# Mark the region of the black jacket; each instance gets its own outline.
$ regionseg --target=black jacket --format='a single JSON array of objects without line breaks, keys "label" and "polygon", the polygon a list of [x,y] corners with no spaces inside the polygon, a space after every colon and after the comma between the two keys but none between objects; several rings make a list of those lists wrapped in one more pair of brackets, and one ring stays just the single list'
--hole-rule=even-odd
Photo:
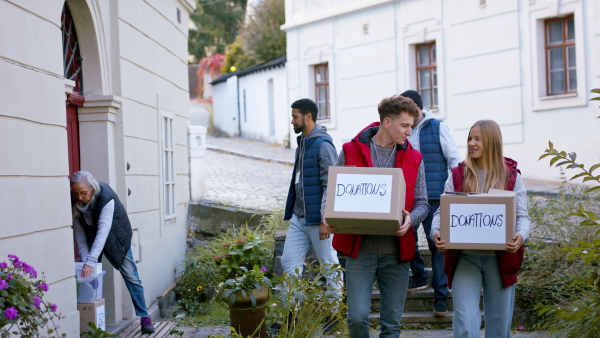
[{"label": "black jacket", "polygon": [[95,237],[98,229],[98,223],[101,211],[108,202],[114,199],[114,213],[110,231],[108,235],[103,249],[98,259],[99,262],[104,254],[110,262],[116,269],[120,269],[125,258],[131,246],[132,230],[126,211],[123,205],[119,200],[117,195],[108,184],[102,182],[98,182],[100,186],[100,193],[94,197],[91,207],[93,223],[90,227],[85,221],[85,217],[81,214],[79,219],[85,232],[88,243],[93,243]]}]

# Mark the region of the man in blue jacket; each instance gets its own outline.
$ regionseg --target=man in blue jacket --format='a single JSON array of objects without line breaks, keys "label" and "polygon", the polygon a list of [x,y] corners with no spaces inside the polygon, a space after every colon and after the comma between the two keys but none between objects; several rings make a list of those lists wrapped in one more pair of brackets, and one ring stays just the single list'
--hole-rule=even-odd
[{"label": "man in blue jacket", "polygon": [[[328,232],[322,221],[320,208],[323,192],[327,187],[329,166],[335,165],[337,158],[337,152],[327,131],[326,127],[316,124],[318,109],[317,105],[310,99],[299,99],[292,104],[292,123],[295,133],[302,133],[297,138],[298,146],[296,150],[294,170],[292,176],[285,211],[284,220],[291,220],[285,242],[281,261],[284,273],[301,275],[306,255],[312,245],[321,264],[338,264],[337,252],[333,249],[332,244],[333,235]],[[342,285],[334,285],[335,289],[339,290]]]},{"label": "man in blue jacket", "polygon": [[[433,274],[432,279],[435,300],[434,307],[434,316],[444,316],[448,313],[447,300],[449,293],[447,285],[447,278],[443,270],[444,254],[438,251],[430,235],[431,226],[434,214],[440,205],[440,196],[443,192],[444,185],[448,176],[448,170],[458,165],[461,160],[456,144],[447,125],[441,121],[434,118],[433,113],[428,109],[423,109],[421,97],[419,93],[413,90],[408,90],[400,95],[412,99],[417,105],[420,112],[409,140],[413,146],[421,152],[423,156],[428,195],[428,201],[430,206],[429,213],[422,223],[424,228],[431,256]],[[428,275],[417,245],[415,255],[410,264],[412,275],[412,280],[409,285],[408,292],[412,292],[428,288]]]}]

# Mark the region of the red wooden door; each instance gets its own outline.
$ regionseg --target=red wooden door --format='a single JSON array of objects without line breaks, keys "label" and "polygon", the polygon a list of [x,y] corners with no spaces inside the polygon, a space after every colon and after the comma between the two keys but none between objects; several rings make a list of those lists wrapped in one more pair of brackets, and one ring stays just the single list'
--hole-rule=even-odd
[{"label": "red wooden door", "polygon": [[68,148],[69,172],[69,177],[75,172],[80,171],[79,146],[79,133],[77,111],[77,107],[73,105],[67,104],[66,111],[67,109],[67,126]]}]

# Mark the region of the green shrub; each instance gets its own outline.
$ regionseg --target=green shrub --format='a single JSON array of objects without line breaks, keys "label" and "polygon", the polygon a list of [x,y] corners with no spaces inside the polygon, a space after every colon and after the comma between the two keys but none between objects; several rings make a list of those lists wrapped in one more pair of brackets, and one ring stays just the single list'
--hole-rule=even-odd
[{"label": "green shrub", "polygon": [[[187,321],[199,323],[207,323],[213,320],[220,323],[224,321],[221,313],[228,314],[225,304],[214,305],[210,300],[213,296],[219,284],[227,279],[227,272],[222,270],[214,259],[215,256],[222,255],[225,247],[229,248],[230,244],[241,238],[260,239],[260,260],[251,264],[247,269],[252,269],[254,264],[258,264],[267,268],[267,276],[271,277],[272,275],[275,242],[273,236],[273,231],[287,228],[287,221],[283,221],[283,209],[278,209],[263,217],[257,229],[251,229],[246,225],[232,229],[216,236],[210,241],[198,245],[188,252],[183,271],[176,275],[176,291],[179,302],[179,313],[184,313],[189,316],[194,316],[198,318],[188,318]],[[210,319],[210,311],[215,311],[215,317]]]},{"label": "green shrub", "polygon": [[[518,307],[526,311],[530,318],[536,318],[537,311],[536,304],[552,305],[565,303],[570,301],[582,292],[581,288],[576,285],[571,286],[573,276],[580,276],[590,273],[589,267],[581,260],[568,261],[569,252],[563,251],[577,241],[589,239],[591,232],[587,229],[579,229],[579,222],[576,216],[569,216],[574,205],[580,203],[589,208],[593,208],[597,203],[596,199],[585,193],[586,189],[576,186],[567,185],[563,172],[563,183],[560,187],[557,195],[544,197],[535,196],[530,198],[529,214],[531,218],[532,230],[526,248],[524,265],[520,273],[516,301]],[[546,319],[540,316],[534,324],[533,328],[537,328]]]},{"label": "green shrub", "polygon": [[345,290],[335,291],[333,287],[327,284],[324,276],[334,275],[338,277],[333,278],[333,282],[342,284],[342,269],[339,264],[324,267],[316,264],[305,264],[305,269],[311,277],[305,278],[287,274],[273,279],[273,283],[277,284],[274,288],[274,294],[269,301],[268,312],[268,319],[281,325],[277,337],[295,338],[314,337],[325,337],[324,326],[331,325],[331,332],[329,336],[348,337],[348,331],[344,316],[346,312],[347,304],[343,302]]},{"label": "green shrub", "polygon": [[577,154],[555,150],[551,142],[540,159],[551,156],[550,165],[564,166],[568,169],[579,170],[570,180],[582,178],[584,182],[592,181],[596,184],[592,187],[585,189],[584,194],[596,201],[589,206],[581,202],[572,205],[565,217],[576,217],[579,221],[579,225],[567,225],[568,239],[561,251],[567,254],[567,258],[571,264],[578,265],[579,269],[574,268],[569,276],[571,283],[567,286],[574,295],[562,299],[552,304],[539,303],[536,308],[541,316],[545,316],[542,328],[550,330],[550,336],[559,337],[600,337],[600,240],[596,238],[600,235],[600,229],[598,203],[600,187],[600,175],[594,177],[593,172],[600,167],[600,163],[592,166],[587,170],[583,164],[576,163]]}]

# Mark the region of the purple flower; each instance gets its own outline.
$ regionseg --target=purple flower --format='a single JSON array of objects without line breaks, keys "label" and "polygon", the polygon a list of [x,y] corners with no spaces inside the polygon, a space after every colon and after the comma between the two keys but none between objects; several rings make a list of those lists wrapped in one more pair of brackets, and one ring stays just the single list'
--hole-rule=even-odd
[{"label": "purple flower", "polygon": [[12,280],[13,277],[11,272],[10,271],[7,275],[7,276],[6,280],[8,281]]},{"label": "purple flower", "polygon": [[9,265],[5,262],[1,262],[0,265],[0,269],[6,269],[8,266]]},{"label": "purple flower", "polygon": [[0,279],[0,290],[4,289],[8,289],[9,287],[9,286],[8,282],[3,279]]},{"label": "purple flower", "polygon": [[19,261],[19,257],[15,255],[8,255],[9,260],[10,259],[14,259],[15,262],[18,262]]},{"label": "purple flower", "polygon": [[16,319],[18,315],[18,310],[14,307],[8,307],[4,312],[4,316],[8,319]]},{"label": "purple flower", "polygon": [[51,310],[54,312],[56,312],[57,308],[57,305],[55,304],[51,304]]},{"label": "purple flower", "polygon": [[15,261],[13,264],[14,267],[17,268],[23,268],[23,267],[25,263],[20,261]]},{"label": "purple flower", "polygon": [[37,296],[35,296],[33,302],[34,302],[34,306],[39,307],[40,307],[41,301],[41,299]]},{"label": "purple flower", "polygon": [[37,288],[42,290],[46,292],[49,290],[49,287],[46,283],[42,283],[37,285]]},{"label": "purple flower", "polygon": [[266,273],[267,272],[267,268],[265,266],[261,266],[260,271],[263,271],[261,272]]},{"label": "purple flower", "polygon": [[26,273],[30,274],[33,278],[37,278],[37,271],[31,266],[25,263],[24,264],[24,269],[23,269]]}]

